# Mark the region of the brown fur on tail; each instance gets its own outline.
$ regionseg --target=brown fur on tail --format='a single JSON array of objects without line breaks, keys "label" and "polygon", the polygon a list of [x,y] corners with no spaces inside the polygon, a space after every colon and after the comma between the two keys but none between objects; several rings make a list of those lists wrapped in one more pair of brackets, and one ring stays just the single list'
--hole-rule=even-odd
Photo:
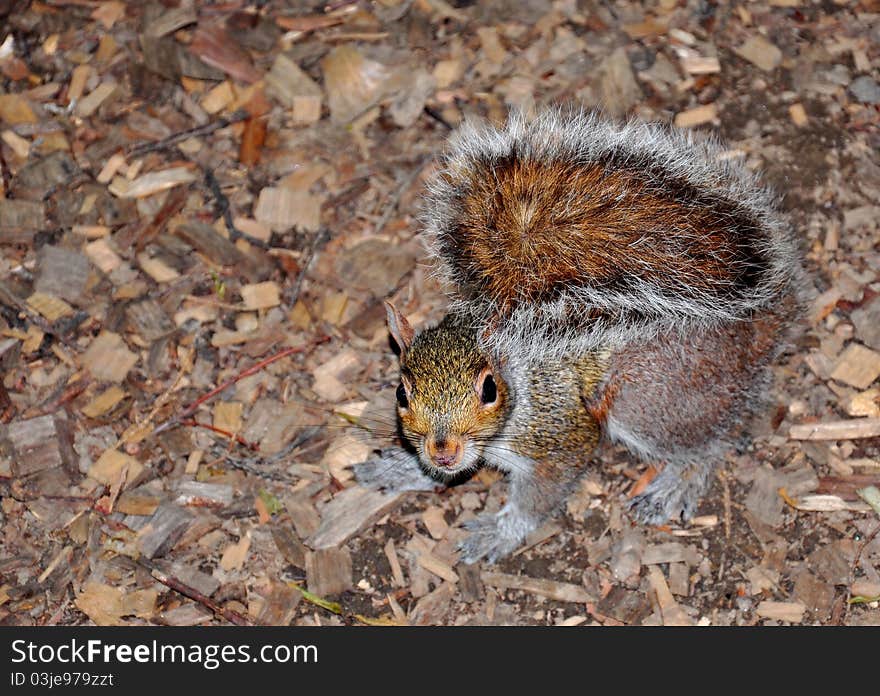
[{"label": "brown fur on tail", "polygon": [[465,288],[491,295],[501,307],[551,300],[570,287],[591,285],[611,291],[626,291],[634,280],[655,285],[659,293],[699,296],[716,295],[725,297],[744,293],[756,285],[769,262],[760,224],[748,210],[663,172],[606,163],[545,162],[514,156],[498,161],[475,161],[461,186],[462,193],[453,230],[438,243],[463,271]]}]

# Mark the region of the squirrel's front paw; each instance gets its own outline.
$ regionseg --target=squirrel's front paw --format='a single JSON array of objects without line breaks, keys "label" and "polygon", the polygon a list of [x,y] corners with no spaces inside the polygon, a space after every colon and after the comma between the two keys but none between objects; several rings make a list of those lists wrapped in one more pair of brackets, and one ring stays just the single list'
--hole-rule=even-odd
[{"label": "squirrel's front paw", "polygon": [[706,487],[707,472],[687,472],[692,475],[687,478],[683,477],[681,472],[668,466],[646,488],[643,493],[633,498],[628,504],[629,511],[639,523],[651,525],[662,525],[671,520],[689,520],[695,515],[698,503]]},{"label": "squirrel's front paw", "polygon": [[535,525],[513,511],[506,509],[494,514],[483,514],[463,525],[470,533],[458,546],[463,562],[470,564],[485,558],[488,562],[493,563],[508,555],[518,547]]},{"label": "squirrel's front paw", "polygon": [[390,447],[382,450],[378,456],[352,466],[352,470],[356,479],[361,486],[395,492],[410,491],[429,491],[444,485],[426,474],[419,464],[417,456],[399,447]]}]

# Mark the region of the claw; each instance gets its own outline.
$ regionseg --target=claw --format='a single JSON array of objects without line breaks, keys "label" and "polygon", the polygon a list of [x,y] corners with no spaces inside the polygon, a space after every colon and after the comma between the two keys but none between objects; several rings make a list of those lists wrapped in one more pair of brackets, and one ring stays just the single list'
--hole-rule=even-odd
[{"label": "claw", "polygon": [[649,484],[645,491],[627,503],[628,510],[639,523],[650,525],[662,525],[671,520],[689,520],[694,516],[700,498],[706,486],[706,476],[693,477],[684,481],[678,472],[668,467]]}]

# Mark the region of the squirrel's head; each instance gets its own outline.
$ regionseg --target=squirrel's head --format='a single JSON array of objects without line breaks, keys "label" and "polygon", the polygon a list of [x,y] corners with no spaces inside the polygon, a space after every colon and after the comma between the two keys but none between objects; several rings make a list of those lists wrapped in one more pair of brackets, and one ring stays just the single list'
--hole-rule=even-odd
[{"label": "squirrel's head", "polygon": [[450,478],[466,470],[473,469],[504,425],[510,410],[511,396],[509,387],[499,373],[498,366],[478,348],[476,330],[462,317],[450,313],[436,326],[416,333],[405,317],[390,303],[386,303],[389,330],[400,350],[400,366],[401,382],[397,389],[397,409],[404,435],[417,450],[423,464],[439,476]]}]

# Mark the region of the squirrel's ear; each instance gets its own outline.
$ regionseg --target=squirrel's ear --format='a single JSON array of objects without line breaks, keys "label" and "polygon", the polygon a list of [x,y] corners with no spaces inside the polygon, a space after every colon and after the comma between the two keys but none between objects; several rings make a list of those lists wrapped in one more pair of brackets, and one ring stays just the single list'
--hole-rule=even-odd
[{"label": "squirrel's ear", "polygon": [[385,301],[388,328],[392,336],[400,349],[400,357],[403,358],[412,343],[415,334],[414,330],[408,321],[391,302]]},{"label": "squirrel's ear", "polygon": [[[492,339],[499,329],[502,321],[500,315],[496,314],[487,321],[487,323],[479,334],[479,340],[482,345],[490,343]],[[495,357],[499,365],[503,365],[508,361],[505,355]]]}]

